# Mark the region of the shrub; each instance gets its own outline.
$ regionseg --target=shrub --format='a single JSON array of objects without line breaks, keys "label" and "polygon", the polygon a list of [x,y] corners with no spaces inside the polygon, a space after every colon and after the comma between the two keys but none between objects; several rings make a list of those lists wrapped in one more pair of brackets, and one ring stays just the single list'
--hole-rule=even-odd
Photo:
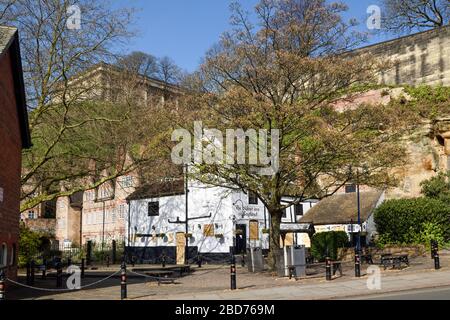
[{"label": "shrub", "polygon": [[380,236],[378,241],[384,244],[423,244],[428,245],[431,239],[439,241],[442,243],[450,239],[450,206],[439,200],[428,198],[417,198],[413,199],[399,199],[386,201],[375,210],[374,217],[378,232]]},{"label": "shrub", "polygon": [[348,245],[349,239],[347,233],[343,231],[332,231],[328,232],[323,232],[314,234],[311,240],[311,253],[314,258],[319,261],[324,261],[327,255],[332,259],[335,260],[337,259],[338,248],[344,247]]},{"label": "shrub", "polygon": [[20,225],[19,233],[19,244],[18,259],[18,263],[19,267],[24,267],[28,261],[29,262],[36,257],[40,250],[42,240],[41,238],[41,234],[32,231],[24,225]]}]

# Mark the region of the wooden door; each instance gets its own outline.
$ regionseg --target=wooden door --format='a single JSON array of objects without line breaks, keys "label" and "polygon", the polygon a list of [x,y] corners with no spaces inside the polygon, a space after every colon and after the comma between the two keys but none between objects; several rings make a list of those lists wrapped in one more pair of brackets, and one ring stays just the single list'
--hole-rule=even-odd
[{"label": "wooden door", "polygon": [[186,240],[185,233],[181,232],[177,232],[179,233],[176,233],[176,261],[178,265],[184,265],[185,261],[185,252]]},{"label": "wooden door", "polygon": [[[284,242],[284,246],[292,246],[294,243],[294,233],[290,232],[289,232],[285,234]],[[280,248],[283,248],[283,238],[284,237],[280,236]]]},{"label": "wooden door", "polygon": [[249,224],[249,239],[252,241],[259,240],[259,230],[258,221],[250,221]]}]

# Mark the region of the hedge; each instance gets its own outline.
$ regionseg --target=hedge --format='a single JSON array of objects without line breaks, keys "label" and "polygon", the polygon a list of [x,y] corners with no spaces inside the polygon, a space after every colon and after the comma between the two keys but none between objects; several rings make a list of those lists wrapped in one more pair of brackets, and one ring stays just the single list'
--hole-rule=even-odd
[{"label": "hedge", "polygon": [[387,200],[376,209],[374,215],[374,219],[379,235],[380,242],[383,244],[422,244],[429,245],[429,240],[434,239],[441,243],[446,242],[450,240],[450,206],[440,200],[428,198],[415,198],[413,199],[401,199]]},{"label": "hedge", "polygon": [[327,255],[332,259],[335,260],[337,259],[338,248],[344,247],[348,245],[349,239],[347,233],[343,231],[332,231],[328,232],[322,232],[314,234],[311,240],[311,253],[314,258],[319,261],[324,261]]}]

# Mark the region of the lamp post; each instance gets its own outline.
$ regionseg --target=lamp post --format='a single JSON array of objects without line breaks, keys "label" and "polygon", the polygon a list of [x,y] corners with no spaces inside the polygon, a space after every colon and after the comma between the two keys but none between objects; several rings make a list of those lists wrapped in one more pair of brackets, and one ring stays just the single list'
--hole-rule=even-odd
[{"label": "lamp post", "polygon": [[236,218],[233,214],[232,218],[233,226],[233,243],[231,248],[230,249],[230,254],[231,258],[230,265],[230,286],[231,290],[235,290],[236,288],[236,271],[235,256],[236,236],[235,234],[236,230]]},{"label": "lamp post", "polygon": [[356,181],[357,201],[357,207],[358,223],[359,227],[357,241],[357,251],[358,255],[360,254],[361,250],[361,228],[362,230],[361,224],[361,220],[360,201],[360,197],[359,178],[359,172],[357,169],[356,176]]}]

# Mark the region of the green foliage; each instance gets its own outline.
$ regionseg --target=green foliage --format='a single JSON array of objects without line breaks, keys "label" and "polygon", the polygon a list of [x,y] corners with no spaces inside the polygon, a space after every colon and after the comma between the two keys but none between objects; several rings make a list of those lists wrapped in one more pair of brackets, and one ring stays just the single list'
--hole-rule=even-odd
[{"label": "green foliage", "polygon": [[327,255],[332,259],[335,260],[337,259],[338,248],[345,247],[349,243],[349,239],[346,232],[342,231],[332,231],[328,232],[323,232],[314,234],[311,240],[311,253],[316,260],[320,261],[324,261]]},{"label": "green foliage", "polygon": [[408,108],[423,118],[430,119],[434,119],[440,116],[450,113],[450,87],[438,86],[430,86],[422,85],[424,86],[412,87],[405,87],[405,91],[413,100],[405,104]]},{"label": "green foliage", "polygon": [[450,206],[440,200],[428,198],[416,198],[414,199],[398,199],[386,201],[375,210],[374,219],[380,236],[378,240],[379,245],[392,244],[423,244],[428,245],[431,238],[442,243],[450,239]]},{"label": "green foliage", "polygon": [[427,180],[422,181],[420,185],[422,189],[421,188],[421,193],[425,196],[429,198],[441,200],[445,203],[450,204],[450,171],[446,173],[442,172],[441,171],[438,175]]},{"label": "green foliage", "polygon": [[25,266],[27,262],[29,262],[39,253],[42,243],[42,234],[38,233],[32,231],[24,225],[21,225],[20,228],[19,244],[18,259],[18,263],[19,267]]},{"label": "green foliage", "polygon": [[405,92],[415,99],[422,102],[441,103],[450,101],[450,87],[440,86],[433,86],[421,85],[423,86],[411,87],[405,87]]}]

